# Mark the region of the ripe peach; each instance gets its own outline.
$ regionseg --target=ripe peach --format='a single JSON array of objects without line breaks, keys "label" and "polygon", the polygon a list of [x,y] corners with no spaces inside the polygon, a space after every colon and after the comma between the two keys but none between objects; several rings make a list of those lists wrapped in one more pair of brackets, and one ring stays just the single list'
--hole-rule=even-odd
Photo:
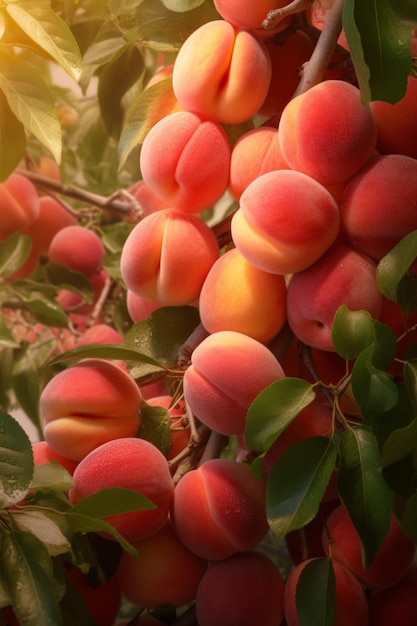
[{"label": "ripe peach", "polygon": [[32,443],[32,448],[35,465],[39,465],[49,463],[54,461],[63,467],[72,475],[78,463],[77,461],[65,457],[58,453],[45,441],[37,441]]},{"label": "ripe peach", "polygon": [[273,10],[284,6],[288,4],[288,0],[259,0],[255,3],[250,0],[243,1],[233,0],[214,0],[214,4],[218,12],[223,19],[237,26],[249,29],[260,29],[264,20],[269,12]]},{"label": "ripe peach", "polygon": [[261,175],[274,170],[286,169],[290,169],[283,158],[280,149],[276,128],[269,126],[260,126],[245,133],[236,141],[232,149],[231,157],[229,189],[234,197],[239,200],[242,194],[249,184]]},{"label": "ripe peach", "polygon": [[140,424],[140,408],[142,400],[138,387],[132,378],[116,364],[103,359],[86,359],[56,374],[43,388],[40,399],[40,410],[44,436],[49,445],[61,455],[79,461],[100,444],[116,438],[123,438],[136,435]]},{"label": "ripe peach", "polygon": [[203,558],[210,560],[218,560],[226,558],[236,553],[253,549],[264,537],[268,530],[265,508],[266,500],[266,483],[253,476],[249,466],[230,459],[216,458],[205,462],[196,469],[190,471],[183,476],[176,487],[171,512],[171,517],[179,539],[193,552]]},{"label": "ripe peach", "polygon": [[249,185],[240,197],[240,207],[232,218],[231,227],[232,238],[236,246],[249,262],[266,272],[281,274],[298,272],[306,268],[316,261],[335,240],[339,232],[340,216],[338,207],[333,197],[322,185],[309,176],[298,171],[286,170],[278,170],[261,175]]},{"label": "ripe peach", "polygon": [[166,409],[169,413],[171,425],[171,444],[166,458],[170,460],[176,456],[188,445],[190,438],[190,429],[186,415],[185,401],[181,400],[175,403],[171,395],[161,395],[148,398],[147,404],[154,407],[161,407]]},{"label": "ripe peach", "polygon": [[386,254],[407,234],[417,228],[417,214],[415,207],[417,192],[417,159],[405,155],[391,154],[376,157],[350,180],[343,193],[340,206],[342,225],[351,246],[379,261]]},{"label": "ripe peach", "polygon": [[204,282],[200,293],[199,308],[202,324],[209,333],[227,330],[237,331],[247,335],[265,344],[276,336],[283,326],[286,319],[286,287],[284,277],[278,274],[271,274],[263,271],[248,262],[237,249],[232,249],[223,254],[213,265]]},{"label": "ripe peach", "polygon": [[[142,145],[140,155],[140,167],[143,179],[153,192],[162,198],[167,206],[187,213],[197,213],[210,207],[222,196],[227,187],[229,179],[230,157],[231,150],[229,141],[225,131],[221,125],[196,113],[181,111],[166,116],[157,122],[147,134]],[[169,136],[169,150],[166,149],[166,140]]]},{"label": "ripe peach", "polygon": [[129,315],[134,323],[137,323],[146,319],[150,316],[152,312],[164,305],[154,301],[147,300],[135,294],[132,290],[128,289],[126,295],[126,304]]},{"label": "ripe peach", "polygon": [[3,182],[0,185],[0,241],[4,241],[11,235],[16,232],[25,232],[29,227],[39,217],[39,198],[35,187],[31,181],[22,175],[14,172]]},{"label": "ripe peach", "polygon": [[133,547],[137,550],[137,558],[124,551],[117,572],[117,578],[124,597],[130,602],[140,607],[155,609],[162,605],[167,604],[180,607],[194,600],[199,583],[207,567],[207,561],[189,550],[179,539],[171,523],[167,522],[158,532],[145,539],[133,543]]},{"label": "ripe peach", "polygon": [[248,30],[239,28],[224,20],[216,20],[205,23],[195,30],[186,40],[180,49],[175,61],[173,72],[173,87],[176,98],[185,109],[202,115],[209,119],[226,124],[238,124],[251,118],[259,109],[266,97],[271,79],[271,61],[264,43]]},{"label": "ripe peach", "polygon": [[233,331],[220,331],[210,335],[197,346],[191,356],[191,364],[185,372],[183,380],[185,399],[193,413],[207,426],[222,434],[237,435],[244,433],[247,409],[259,393],[273,382],[284,377],[284,372],[279,362],[266,346],[246,335]]},{"label": "ripe peach", "polygon": [[86,227],[78,225],[73,225],[64,227],[57,232],[50,243],[48,250],[49,261],[55,263],[64,265],[75,271],[85,274],[87,277],[91,277],[99,272],[101,268],[105,253],[103,245],[99,237],[96,232]]},{"label": "ripe peach", "polygon": [[88,328],[78,340],[76,345],[81,346],[96,344],[118,344],[123,343],[123,337],[116,329],[109,325],[104,323],[99,323]]},{"label": "ripe peach", "polygon": [[[368,626],[368,608],[366,595],[361,585],[354,575],[342,564],[333,559],[332,561],[335,577],[336,597],[334,618],[332,624],[339,626]],[[312,559],[308,559],[297,565],[291,572],[285,583],[284,594],[284,613],[287,626],[299,626],[296,602],[296,590],[300,576],[304,568]]]},{"label": "ripe peach", "polygon": [[93,619],[96,626],[113,626],[117,617],[121,605],[122,597],[118,581],[115,575],[114,575],[101,584],[95,586],[90,583],[88,576],[76,567],[69,567],[65,573],[68,584],[76,590],[82,597],[86,605],[89,616]]},{"label": "ripe peach", "polygon": [[369,613],[370,617],[369,626],[391,626],[396,623],[402,626],[414,626],[417,622],[417,605],[416,601],[417,585],[417,564],[412,564],[408,570],[396,584],[387,589],[372,590],[369,599]]},{"label": "ripe peach", "polygon": [[366,310],[374,319],[378,319],[382,306],[382,295],[378,289],[376,281],[376,264],[372,259],[348,246],[333,244],[319,260],[307,269],[292,276],[287,291],[287,320],[292,330],[298,339],[308,345],[321,350],[334,351],[331,337],[332,325],[337,310],[343,303],[351,310]]},{"label": "ripe peach", "polygon": [[270,558],[259,552],[248,551],[211,564],[203,576],[198,588],[196,599],[196,612],[199,626],[212,626],[216,624],[224,626],[252,626],[261,620],[262,626],[280,626],[283,619],[283,604],[284,582],[282,576],[277,567]]},{"label": "ripe peach", "polygon": [[340,80],[326,80],[316,85],[289,101],[282,113],[279,124],[279,141],[284,158],[292,168],[305,173],[325,185],[331,185],[347,181],[368,161],[375,151],[377,133],[376,124],[370,110],[363,105],[359,89],[350,83]]},{"label": "ripe peach", "polygon": [[39,214],[37,218],[29,227],[26,231],[31,237],[34,247],[42,254],[47,255],[50,244],[54,236],[64,227],[76,225],[77,221],[75,217],[64,208],[55,198],[46,195],[39,198]]},{"label": "ripe peach", "polygon": [[104,520],[112,525],[130,542],[143,540],[159,531],[166,524],[174,492],[174,486],[167,460],[155,446],[146,440],[134,437],[126,437],[108,441],[97,447],[80,461],[73,475],[74,486],[68,493],[71,502],[75,504],[84,498],[106,488],[116,487],[130,489],[146,497],[153,502],[156,508],[123,513],[107,517]]},{"label": "ripe peach", "polygon": [[125,241],[122,251],[120,262],[121,273],[127,287],[138,296],[167,305],[183,305],[192,303],[199,295],[203,283],[209,270],[220,254],[216,238],[211,229],[198,217],[167,209],[149,215],[135,226]]},{"label": "ripe peach", "polygon": [[12,281],[31,277],[39,266],[40,254],[32,242],[32,247],[26,260],[21,267],[11,274],[7,276],[7,281]]},{"label": "ripe peach", "polygon": [[[343,505],[338,505],[327,518],[327,531],[322,534],[323,547],[327,556],[331,550],[333,559],[342,563],[361,581],[363,585],[371,589],[386,589],[396,584],[407,571],[413,560],[416,548],[414,542],[403,533],[393,513],[388,533],[371,564],[365,568],[362,563],[362,549],[359,535],[347,510]],[[330,536],[331,546],[328,545]]]}]

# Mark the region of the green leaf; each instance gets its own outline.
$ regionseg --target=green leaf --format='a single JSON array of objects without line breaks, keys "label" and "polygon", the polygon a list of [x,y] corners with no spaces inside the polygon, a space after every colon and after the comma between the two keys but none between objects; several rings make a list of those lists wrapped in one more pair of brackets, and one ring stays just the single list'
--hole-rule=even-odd
[{"label": "green leaf", "polygon": [[2,316],[0,319],[0,344],[4,349],[4,347],[15,348],[19,347],[19,342],[15,340],[13,335],[8,327],[5,322],[4,318]]},{"label": "green leaf", "polygon": [[336,446],[332,440],[325,437],[313,437],[296,443],[287,450],[277,462],[273,468],[267,484],[267,501],[266,508],[269,525],[277,539],[281,539],[289,532],[303,527],[315,517],[334,468],[336,460]]},{"label": "green leaf", "polygon": [[381,456],[376,438],[369,428],[360,426],[353,429],[346,430],[342,435],[339,442],[339,458],[338,489],[340,497],[346,507],[359,534],[363,549],[363,559],[366,566],[371,564],[389,529],[391,506],[391,493],[381,473],[382,465]]},{"label": "green leaf", "polygon": [[91,282],[84,274],[74,271],[63,265],[48,262],[45,267],[45,279],[53,285],[58,286],[62,289],[68,289],[77,293],[83,297],[87,303],[93,303],[93,290]]},{"label": "green leaf", "polygon": [[414,493],[407,501],[400,520],[399,519],[400,525],[404,533],[410,538],[417,543],[417,493]]},{"label": "green leaf", "polygon": [[162,0],[163,5],[167,8],[172,11],[181,12],[185,12],[195,8],[203,4],[206,0]]},{"label": "green leaf", "polygon": [[77,361],[84,358],[98,358],[122,360],[130,361],[128,363],[142,363],[152,367],[158,371],[163,371],[163,366],[153,359],[130,348],[127,348],[120,344],[92,344],[79,347],[60,354],[50,360],[49,364],[54,365],[60,363],[71,361]]},{"label": "green leaf", "polygon": [[34,284],[28,283],[25,281],[14,281],[14,294],[21,299],[29,311],[33,313],[37,321],[45,325],[64,328],[68,326],[68,318],[60,305],[56,300],[53,295],[44,290],[40,289]]},{"label": "green leaf", "polygon": [[299,412],[313,401],[316,395],[312,384],[302,379],[287,377],[273,383],[260,393],[250,406],[247,414],[245,436],[246,442],[251,449],[264,452],[268,449],[283,430],[289,425]]},{"label": "green leaf", "polygon": [[136,550],[116,529],[113,525],[101,519],[69,510],[66,515],[71,528],[74,533],[101,533],[113,537],[125,551],[135,557],[137,556]]},{"label": "green leaf", "polygon": [[368,312],[363,310],[355,311],[350,311],[346,305],[341,305],[337,311],[333,322],[332,331],[332,340],[334,348],[339,355],[346,360],[350,360],[355,358],[366,348],[371,344],[374,337],[372,318]]},{"label": "green leaf", "polygon": [[21,531],[25,531],[32,534],[40,540],[47,550],[50,556],[57,556],[71,551],[71,544],[68,538],[62,531],[59,525],[45,512],[36,510],[23,510],[13,512],[13,520],[16,525]]},{"label": "green leaf", "polygon": [[336,597],[336,588],[335,577],[331,558],[314,558],[305,565],[300,575],[296,590],[296,603],[298,620],[299,626],[332,626],[334,616]]},{"label": "green leaf", "polygon": [[130,489],[115,487],[103,489],[98,492],[85,497],[72,507],[71,513],[80,514],[96,518],[108,517],[114,515],[126,513],[135,511],[152,509],[156,508],[155,504],[145,496]]},{"label": "green leaf", "polygon": [[382,100],[387,102],[394,103],[403,97],[406,90],[407,80],[411,65],[410,51],[411,43],[411,29],[397,18],[391,8],[388,0],[346,0],[343,15],[343,25],[355,69],[359,82],[363,101],[368,104],[370,100]]},{"label": "green leaf", "polygon": [[9,15],[27,35],[65,69],[68,74],[76,81],[80,79],[82,68],[82,57],[76,40],[69,27],[61,17],[51,9],[49,1],[43,0],[6,0],[6,10]]},{"label": "green leaf", "polygon": [[32,244],[30,236],[23,233],[16,232],[9,237],[4,241],[0,243],[0,277],[6,277],[17,271],[26,261],[31,250]]},{"label": "green leaf", "polygon": [[23,125],[12,111],[3,93],[0,91],[0,180],[3,181],[11,175],[23,158],[26,145],[26,136]]},{"label": "green leaf", "polygon": [[171,444],[171,438],[170,429],[171,423],[169,411],[163,407],[151,406],[145,403],[141,406],[141,420],[139,434],[140,437],[150,442],[162,452],[165,456],[168,454]]},{"label": "green leaf", "polygon": [[412,312],[417,310],[417,298],[415,285],[416,278],[407,271],[415,260],[417,256],[417,229],[406,235],[389,253],[382,258],[378,264],[376,276],[379,289],[384,296],[395,302],[406,312]]},{"label": "green leaf", "polygon": [[3,533],[1,545],[2,555],[0,567],[1,577],[5,582],[10,595],[15,613],[19,623],[28,626],[63,626],[57,598],[56,585],[50,556],[42,542],[31,533],[15,530],[16,531]]},{"label": "green leaf", "polygon": [[32,479],[34,465],[32,447],[29,437],[17,421],[11,416],[0,410],[0,508],[8,507],[18,503],[25,497]]},{"label": "green leaf", "polygon": [[59,120],[52,95],[47,85],[35,71],[33,67],[15,55],[7,54],[3,49],[0,59],[0,89],[3,93],[11,110],[24,127],[38,139],[51,153],[58,164],[61,158],[62,138]]},{"label": "green leaf", "polygon": [[30,485],[30,489],[43,490],[56,490],[66,492],[73,487],[73,481],[72,477],[67,470],[58,463],[52,460],[51,462],[35,465],[34,470],[33,478]]}]

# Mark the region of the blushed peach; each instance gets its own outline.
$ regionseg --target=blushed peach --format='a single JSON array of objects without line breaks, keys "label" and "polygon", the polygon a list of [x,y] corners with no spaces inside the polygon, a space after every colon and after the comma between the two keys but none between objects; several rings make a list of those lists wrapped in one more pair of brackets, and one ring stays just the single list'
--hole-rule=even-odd
[{"label": "blushed peach", "polygon": [[11,235],[16,232],[25,232],[30,226],[39,217],[39,198],[35,187],[29,179],[14,171],[7,179],[0,184],[0,241],[4,241]]},{"label": "blushed peach", "polygon": [[44,436],[49,445],[58,453],[75,461],[79,461],[95,448],[103,443],[116,438],[122,438],[136,435],[140,424],[140,408],[142,400],[138,387],[132,378],[116,364],[103,359],[86,359],[56,374],[42,390],[40,398],[40,411]]},{"label": "blushed peach", "polygon": [[137,323],[146,319],[157,309],[164,305],[154,301],[147,300],[134,293],[132,290],[128,289],[126,295],[126,304],[129,315],[134,323]]},{"label": "blushed peach", "polygon": [[53,238],[62,228],[77,224],[76,218],[59,203],[55,198],[46,195],[39,198],[39,214],[37,218],[29,227],[26,232],[31,236],[33,244],[40,254],[47,255],[50,244]]},{"label": "blushed peach", "polygon": [[230,459],[211,459],[183,476],[176,487],[171,512],[171,517],[178,537],[191,551],[203,558],[210,560],[218,560],[226,558],[236,553],[254,549],[267,533],[268,527],[265,510],[266,500],[266,486],[265,482],[253,476],[249,466]]},{"label": "blushed peach", "polygon": [[45,441],[37,441],[32,443],[32,448],[35,466],[52,462],[57,463],[63,467],[72,475],[78,463],[78,462],[63,456],[58,453]]},{"label": "blushed peach", "polygon": [[231,232],[234,243],[243,256],[252,264],[266,272],[281,274],[289,274],[301,271],[317,261],[335,240],[339,232],[340,212],[336,202],[327,189],[311,177],[298,171],[286,170],[278,170],[261,175],[249,185],[240,197],[240,207],[233,216],[231,224]]},{"label": "blushed peach", "polygon": [[138,296],[167,305],[180,305],[191,304],[199,295],[202,285],[209,270],[220,254],[217,241],[211,229],[198,217],[167,209],[149,215],[135,226],[124,243],[120,261],[121,275],[127,287]]},{"label": "blushed peach", "polygon": [[59,230],[55,235],[50,243],[48,250],[49,261],[55,263],[61,264],[66,266],[72,270],[82,273],[88,277],[91,277],[99,272],[102,267],[102,263],[105,255],[105,251],[102,242],[96,232],[84,226],[76,225],[70,225]]},{"label": "blushed peach", "polygon": [[286,287],[283,275],[264,272],[248,262],[237,249],[232,249],[223,254],[212,266],[204,282],[200,293],[199,304],[199,310],[202,324],[209,333],[227,330],[237,331],[249,336],[263,343],[270,341],[282,328],[286,320]]},{"label": "blushed peach", "polygon": [[228,435],[244,434],[247,409],[258,394],[275,381],[284,377],[284,372],[278,360],[265,345],[244,334],[234,331],[220,331],[210,335],[195,348],[191,356],[191,364],[185,372],[183,380],[185,400],[194,414],[207,426],[220,433]]},{"label": "blushed peach", "polygon": [[243,1],[235,0],[214,0],[214,4],[218,12],[223,19],[237,26],[249,29],[260,29],[264,20],[269,12],[288,4],[288,0],[259,0],[255,3],[250,0]]},{"label": "blushed peach", "polygon": [[173,71],[173,88],[176,97],[185,110],[193,111],[217,122],[228,124],[237,124],[252,118],[262,104],[268,91],[271,78],[271,61],[264,43],[249,30],[236,27],[226,20],[215,20],[206,23],[195,30],[184,42],[176,58]]},{"label": "blushed peach", "polygon": [[[222,196],[228,186],[231,148],[226,132],[220,124],[199,114],[187,111],[181,111],[166,116],[157,122],[147,134],[142,145],[140,155],[140,167],[143,179],[150,189],[165,202],[167,208],[172,208],[188,213],[196,213],[209,208]],[[169,150],[165,143],[169,137]]]}]

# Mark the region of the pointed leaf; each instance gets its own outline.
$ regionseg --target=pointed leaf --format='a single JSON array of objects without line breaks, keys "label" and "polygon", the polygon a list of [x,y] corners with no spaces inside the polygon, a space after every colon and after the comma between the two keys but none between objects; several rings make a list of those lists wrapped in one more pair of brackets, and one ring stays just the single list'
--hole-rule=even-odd
[{"label": "pointed leaf", "polygon": [[297,416],[299,412],[313,401],[316,395],[312,384],[302,379],[286,377],[273,383],[260,393],[249,408],[247,415],[245,437],[247,444],[251,449],[264,452],[268,449],[279,435],[291,422]]},{"label": "pointed leaf", "polygon": [[342,501],[347,508],[361,539],[363,549],[365,566],[371,564],[388,531],[390,521],[391,503],[391,492],[382,475],[382,461],[376,437],[368,427],[359,427],[347,430],[341,436],[339,444],[339,457],[338,490]]},{"label": "pointed leaf", "polygon": [[71,551],[71,545],[69,540],[62,531],[59,525],[44,512],[35,510],[22,510],[13,512],[13,519],[15,524],[21,531],[25,531],[32,534],[42,542],[50,555],[55,556]]},{"label": "pointed leaf", "polygon": [[93,289],[90,280],[82,273],[74,271],[63,265],[54,263],[47,263],[45,267],[45,277],[50,284],[58,286],[62,289],[68,289],[77,293],[85,299],[87,303],[92,303],[93,299]]},{"label": "pointed leaf", "polygon": [[286,451],[273,467],[267,486],[267,504],[266,508],[269,525],[277,539],[283,538],[288,532],[303,527],[315,517],[334,468],[336,460],[336,447],[333,441],[325,437],[313,437],[296,443]]},{"label": "pointed leaf", "polygon": [[99,518],[141,510],[147,510],[156,508],[155,504],[145,496],[142,495],[133,490],[124,488],[113,487],[111,488],[103,489],[98,492],[85,497],[72,507],[71,513],[86,515],[96,518]]},{"label": "pointed leaf", "polygon": [[4,319],[2,316],[0,319],[0,344],[3,348],[5,347],[16,348],[20,345],[18,341],[16,341],[13,335],[6,324]]},{"label": "pointed leaf", "polygon": [[350,311],[346,305],[341,305],[337,311],[333,322],[332,331],[332,340],[334,348],[339,355],[346,360],[350,360],[355,358],[366,348],[371,344],[374,337],[372,319],[369,313],[363,310],[355,311]]},{"label": "pointed leaf", "polygon": [[81,346],[58,355],[51,360],[48,364],[53,365],[74,360],[77,361],[81,359],[90,357],[121,360],[129,361],[131,363],[142,363],[147,364],[159,371],[164,370],[163,366],[153,359],[130,348],[127,348],[120,344],[93,344],[89,345]]},{"label": "pointed leaf", "polygon": [[171,443],[170,418],[169,411],[163,407],[153,406],[144,403],[141,408],[141,420],[139,434],[140,437],[150,442],[162,452],[166,456],[169,451]]},{"label": "pointed leaf", "polygon": [[69,510],[66,515],[71,528],[74,533],[103,533],[111,537],[118,542],[123,549],[136,558],[137,554],[136,549],[109,523],[101,519]]},{"label": "pointed leaf", "polygon": [[31,239],[29,235],[22,233],[16,232],[9,237],[4,241],[0,243],[0,277],[6,277],[17,271],[26,261],[32,246]]},{"label": "pointed leaf", "polygon": [[172,11],[185,12],[195,8],[201,5],[206,0],[161,0],[165,7]]},{"label": "pointed leaf", "polygon": [[3,93],[0,91],[0,181],[3,181],[11,175],[23,158],[26,145],[26,136],[23,125],[12,111]]},{"label": "pointed leaf", "polygon": [[19,503],[27,493],[33,474],[34,463],[31,443],[29,437],[17,421],[11,416],[0,410],[0,507],[3,508]]},{"label": "pointed leaf", "polygon": [[58,463],[52,460],[51,462],[35,465],[34,470],[33,478],[30,485],[30,489],[43,490],[53,490],[66,492],[73,487],[73,479],[67,470]]},{"label": "pointed leaf", "polygon": [[333,626],[336,597],[336,588],[335,577],[331,558],[314,558],[307,563],[300,574],[296,590],[296,603],[298,620],[299,626]]},{"label": "pointed leaf", "polygon": [[68,326],[68,319],[63,309],[53,296],[33,286],[32,290],[31,288],[18,289],[21,284],[16,281],[14,285],[15,295],[21,299],[29,311],[31,311],[39,322],[45,325],[64,328]]},{"label": "pointed leaf", "polygon": [[415,277],[408,272],[409,269],[417,257],[417,229],[406,235],[390,252],[381,259],[377,267],[377,278],[378,288],[384,296],[398,303],[401,308],[406,312],[412,312],[417,310],[417,298],[415,286]]}]

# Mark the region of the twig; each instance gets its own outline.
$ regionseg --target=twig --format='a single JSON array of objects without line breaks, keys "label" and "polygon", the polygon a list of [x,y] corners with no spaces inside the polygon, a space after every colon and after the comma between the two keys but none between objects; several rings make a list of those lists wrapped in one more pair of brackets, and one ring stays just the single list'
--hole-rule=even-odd
[{"label": "twig", "polygon": [[302,12],[308,9],[312,5],[314,0],[294,0],[283,7],[269,11],[265,19],[262,24],[262,27],[266,30],[274,30],[283,19],[291,15],[294,15]]}]

